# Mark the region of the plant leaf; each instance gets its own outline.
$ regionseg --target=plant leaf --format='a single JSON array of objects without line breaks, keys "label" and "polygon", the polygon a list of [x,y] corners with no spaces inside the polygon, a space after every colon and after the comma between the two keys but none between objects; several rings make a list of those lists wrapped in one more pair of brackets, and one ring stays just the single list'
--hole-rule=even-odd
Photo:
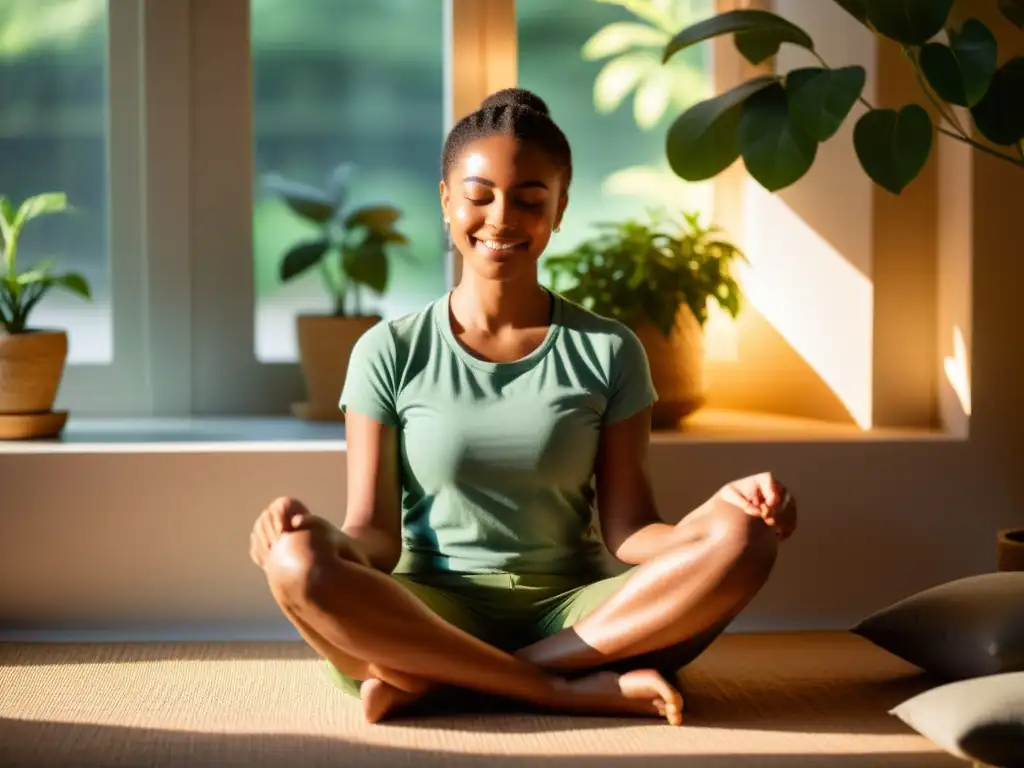
[{"label": "plant leaf", "polygon": [[757,49],[763,51],[771,38],[775,41],[775,52],[783,42],[792,43],[813,51],[813,41],[804,30],[785,19],[768,11],[753,9],[744,9],[725,12],[701,21],[682,30],[669,42],[663,53],[662,62],[666,62],[675,54],[693,45],[724,34],[755,32],[758,36]]},{"label": "plant leaf", "polygon": [[984,96],[971,110],[975,124],[984,137],[996,144],[1010,146],[1017,144],[1024,136],[1024,56],[1017,56],[1007,61],[994,73],[988,89]]},{"label": "plant leaf", "polygon": [[738,52],[753,65],[758,65],[778,53],[781,43],[773,30],[754,29],[744,32],[737,32],[734,36],[734,44]]},{"label": "plant leaf", "polygon": [[971,18],[966,20],[958,31],[950,31],[950,46],[957,60],[967,100],[969,106],[973,106],[979,102],[987,90],[997,65],[997,42],[995,36],[987,26],[979,20]]},{"label": "plant leaf", "polygon": [[664,116],[670,102],[673,73],[665,68],[660,68],[654,72],[638,86],[634,99],[634,119],[638,127],[642,130],[648,130],[654,127]]},{"label": "plant leaf", "polygon": [[41,215],[62,212],[68,209],[66,193],[44,193],[26,199],[21,205],[16,215],[12,230],[17,231],[29,221]]},{"label": "plant leaf", "polygon": [[263,178],[262,186],[268,191],[280,197],[296,214],[305,219],[321,225],[327,223],[332,217],[336,209],[333,201],[329,195],[316,187],[287,179],[277,174],[269,174]]},{"label": "plant leaf", "polygon": [[988,88],[997,65],[997,42],[991,31],[981,22],[975,19],[967,19],[959,31],[949,30],[950,46],[939,43],[928,43],[920,51],[920,64],[927,80],[940,98],[949,103],[961,106],[974,106],[981,100]]},{"label": "plant leaf", "polygon": [[618,108],[628,93],[645,77],[660,68],[656,54],[649,52],[634,52],[616,57],[605,64],[594,79],[593,96],[595,107],[600,114],[607,114]]},{"label": "plant leaf", "polygon": [[603,27],[584,43],[580,53],[585,60],[597,60],[622,53],[634,47],[662,47],[669,41],[668,34],[651,26],[634,22],[613,22]]},{"label": "plant leaf", "polygon": [[11,226],[13,225],[16,214],[9,200],[4,196],[0,196],[0,236],[3,240],[3,246],[9,242],[11,234]]},{"label": "plant leaf", "polygon": [[74,293],[85,299],[91,299],[91,294],[90,287],[87,280],[81,274],[70,272],[62,275],[52,277],[53,284],[63,288],[72,293]]},{"label": "plant leaf", "polygon": [[832,0],[851,15],[858,21],[862,23],[866,23],[868,19],[867,0]]},{"label": "plant leaf", "polygon": [[292,248],[283,259],[280,269],[280,278],[281,282],[289,281],[321,261],[329,246],[329,240],[325,238],[314,241],[301,243]]},{"label": "plant leaf", "polygon": [[816,141],[825,141],[835,134],[862,93],[866,80],[866,70],[860,66],[850,66],[837,69],[811,67],[792,70],[787,74],[785,90],[788,96],[791,119]]},{"label": "plant leaf", "polygon": [[809,170],[816,156],[818,142],[790,119],[789,106],[786,92],[781,84],[774,84],[751,96],[744,104],[738,130],[741,151],[747,171],[766,189],[773,192],[793,184]]},{"label": "plant leaf", "polygon": [[926,110],[918,104],[910,104],[898,111],[891,109],[875,109],[868,112],[859,119],[854,130],[854,145],[859,160],[867,175],[880,186],[897,195],[916,177],[927,160],[932,146],[932,121]]},{"label": "plant leaf", "polygon": [[999,0],[999,9],[1004,17],[1018,28],[1024,28],[1024,0]]},{"label": "plant leaf", "polygon": [[922,47],[919,60],[921,68],[928,83],[940,99],[954,105],[963,106],[968,106],[964,83],[956,57],[951,49],[942,43],[929,43]]},{"label": "plant leaf", "polygon": [[365,227],[375,234],[384,234],[390,232],[393,226],[401,217],[401,212],[395,207],[383,205],[365,206],[354,211],[347,216],[344,222],[344,228]]},{"label": "plant leaf", "polygon": [[364,284],[379,294],[383,293],[386,289],[389,275],[389,266],[383,243],[373,236],[368,236],[360,246],[347,247],[343,250],[342,259],[343,268],[347,275],[352,281]]},{"label": "plant leaf", "polygon": [[688,181],[699,181],[713,177],[729,166],[740,156],[740,146],[737,130],[744,101],[762,89],[778,82],[777,77],[765,75],[746,82],[711,99],[700,102],[682,113],[669,128],[666,143],[666,151],[669,164],[675,174]]},{"label": "plant leaf", "polygon": [[872,26],[881,34],[906,45],[922,45],[943,29],[953,5],[954,0],[866,0],[867,16]]}]

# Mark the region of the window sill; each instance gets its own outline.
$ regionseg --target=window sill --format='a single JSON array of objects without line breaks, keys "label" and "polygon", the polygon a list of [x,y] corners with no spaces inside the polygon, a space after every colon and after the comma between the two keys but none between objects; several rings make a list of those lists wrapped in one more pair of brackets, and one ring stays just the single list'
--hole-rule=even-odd
[{"label": "window sill", "polygon": [[[344,424],[307,422],[287,417],[99,418],[72,417],[60,439],[0,442],[0,454],[67,453],[170,453],[193,452],[306,452],[345,451]],[[950,441],[959,439],[935,430],[889,429],[862,430],[853,424],[832,423],[779,415],[705,409],[694,415],[680,432],[654,432],[652,444],[721,443],[921,442]]]}]

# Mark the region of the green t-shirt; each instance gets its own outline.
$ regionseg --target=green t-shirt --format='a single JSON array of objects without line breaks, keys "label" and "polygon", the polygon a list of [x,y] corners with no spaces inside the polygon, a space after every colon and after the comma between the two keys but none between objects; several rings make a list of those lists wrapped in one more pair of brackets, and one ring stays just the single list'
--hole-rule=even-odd
[{"label": "green t-shirt", "polygon": [[353,348],[340,406],[399,429],[403,556],[398,570],[567,574],[600,574],[604,550],[594,514],[593,477],[601,427],[633,416],[656,400],[646,353],[635,334],[620,322],[602,318],[557,295],[553,297],[552,322],[543,344],[524,358],[510,363],[486,362],[472,355],[452,334],[448,293],[422,311],[371,327]]}]

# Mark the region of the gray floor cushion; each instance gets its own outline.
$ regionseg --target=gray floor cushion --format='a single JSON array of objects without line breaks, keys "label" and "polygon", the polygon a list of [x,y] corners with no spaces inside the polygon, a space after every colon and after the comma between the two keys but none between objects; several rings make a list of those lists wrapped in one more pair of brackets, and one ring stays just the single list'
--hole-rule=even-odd
[{"label": "gray floor cushion", "polygon": [[930,588],[905,598],[874,613],[861,621],[852,631],[891,653],[928,672],[952,681],[1005,672],[1024,671],[1024,572],[996,572],[967,577]]},{"label": "gray floor cushion", "polygon": [[890,711],[911,727],[954,755],[1001,768],[1024,768],[1024,671],[975,678],[942,685],[911,698]]}]

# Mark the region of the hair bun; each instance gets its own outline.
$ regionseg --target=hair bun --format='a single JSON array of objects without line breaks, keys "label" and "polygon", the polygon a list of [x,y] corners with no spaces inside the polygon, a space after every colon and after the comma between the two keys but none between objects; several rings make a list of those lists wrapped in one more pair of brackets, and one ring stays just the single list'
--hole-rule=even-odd
[{"label": "hair bun", "polygon": [[505,106],[515,106],[529,109],[550,117],[550,112],[546,103],[540,97],[528,90],[520,88],[508,88],[496,92],[487,97],[480,105],[480,109],[484,109]]}]

